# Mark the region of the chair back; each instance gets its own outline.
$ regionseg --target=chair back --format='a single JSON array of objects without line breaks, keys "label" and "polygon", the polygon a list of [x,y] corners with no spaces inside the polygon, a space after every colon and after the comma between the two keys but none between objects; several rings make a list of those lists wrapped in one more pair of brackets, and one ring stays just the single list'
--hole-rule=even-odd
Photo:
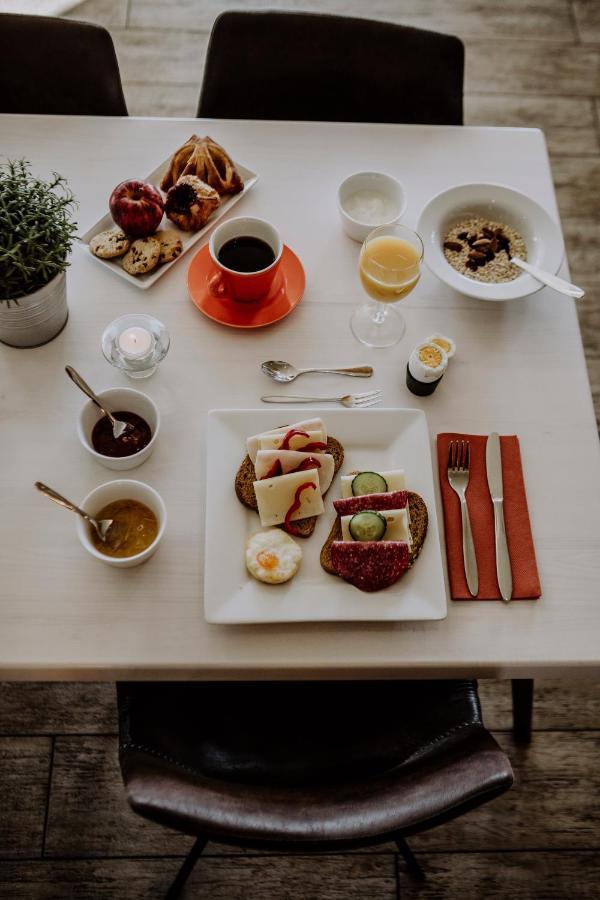
[{"label": "chair back", "polygon": [[198,111],[198,117],[323,121],[378,122],[462,125],[464,50],[462,42],[456,37],[379,21],[322,14],[278,12],[225,12],[216,19],[210,38]]},{"label": "chair back", "polygon": [[14,14],[0,14],[0,113],[127,116],[128,112],[122,88],[118,64],[111,36],[103,27],[87,23],[51,17]]}]

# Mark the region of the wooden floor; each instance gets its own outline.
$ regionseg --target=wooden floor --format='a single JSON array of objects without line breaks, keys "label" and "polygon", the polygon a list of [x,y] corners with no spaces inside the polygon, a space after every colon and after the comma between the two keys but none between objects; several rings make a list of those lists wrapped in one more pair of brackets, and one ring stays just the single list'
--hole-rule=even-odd
[{"label": "wooden floor", "polygon": [[[536,690],[535,734],[529,748],[515,747],[510,736],[510,689],[507,682],[481,683],[485,720],[512,759],[517,781],[512,791],[490,805],[429,834],[414,838],[412,844],[429,877],[425,886],[412,885],[391,845],[362,853],[301,858],[236,851],[210,844],[184,894],[188,900],[475,900],[587,900],[600,896],[600,687],[596,684],[548,684]],[[191,840],[136,818],[125,805],[118,771],[114,688],[110,685],[4,685],[0,688],[0,897],[9,900],[154,900],[162,897]],[[466,121],[473,124],[540,126],[546,131],[573,278],[587,288],[588,294],[579,311],[597,415],[600,419],[600,137],[600,0],[506,0],[497,4],[466,0],[375,0],[367,9],[375,17],[459,34],[467,46]],[[217,0],[88,0],[70,14],[108,26],[115,41],[131,115],[195,115],[208,32],[215,15],[227,6],[297,8],[359,14],[366,6],[357,0],[221,2]]]},{"label": "wooden floor", "polygon": [[[429,876],[426,885],[412,885],[392,844],[362,852],[311,857],[258,854],[209,845],[185,893],[186,900],[393,900],[411,898],[422,900],[548,900],[552,898],[597,899],[600,880],[600,692],[597,685],[582,684],[576,689],[553,683],[537,690],[533,742],[527,747],[516,747],[510,733],[510,685],[506,682],[482,682],[480,690],[487,723],[512,760],[516,778],[514,789],[496,801],[432,832],[413,838],[411,844]],[[160,900],[192,840],[137,818],[125,805],[118,767],[114,687],[110,685],[0,685],[0,897],[9,900]]]}]

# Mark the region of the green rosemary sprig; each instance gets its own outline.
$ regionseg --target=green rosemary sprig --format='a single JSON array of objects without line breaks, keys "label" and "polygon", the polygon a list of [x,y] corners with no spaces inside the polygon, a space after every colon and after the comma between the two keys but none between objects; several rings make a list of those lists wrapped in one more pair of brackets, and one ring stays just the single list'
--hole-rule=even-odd
[{"label": "green rosemary sprig", "polygon": [[0,164],[0,302],[13,300],[31,293],[45,285],[68,266],[67,257],[72,247],[77,224],[71,221],[71,215],[76,203],[65,179],[55,172],[49,182],[38,179],[31,174],[31,166],[27,160],[21,159]]}]

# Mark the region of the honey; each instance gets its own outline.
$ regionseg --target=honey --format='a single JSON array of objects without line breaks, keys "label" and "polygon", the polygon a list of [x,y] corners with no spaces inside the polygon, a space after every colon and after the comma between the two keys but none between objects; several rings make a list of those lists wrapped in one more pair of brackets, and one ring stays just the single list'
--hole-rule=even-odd
[{"label": "honey", "polygon": [[113,524],[108,532],[106,542],[102,541],[94,529],[90,527],[90,538],[95,549],[104,555],[112,557],[122,558],[134,556],[146,550],[156,539],[158,532],[158,523],[157,518],[151,509],[144,504],[132,499],[121,499],[110,503],[101,509],[95,516],[96,520],[113,519]]}]

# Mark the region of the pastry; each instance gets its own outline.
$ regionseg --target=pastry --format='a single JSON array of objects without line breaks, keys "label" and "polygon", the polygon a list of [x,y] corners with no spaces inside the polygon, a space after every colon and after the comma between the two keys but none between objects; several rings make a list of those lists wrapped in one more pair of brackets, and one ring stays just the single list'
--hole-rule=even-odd
[{"label": "pastry", "polygon": [[130,248],[123,258],[122,263],[124,270],[130,274],[135,276],[145,274],[151,271],[157,267],[160,255],[160,241],[151,235],[150,237],[142,238],[136,240],[132,243]]},{"label": "pastry", "polygon": [[193,134],[190,139],[174,154],[169,168],[161,183],[162,191],[168,191],[182,176],[195,175],[216,190],[220,195],[237,193],[244,189],[243,182],[232,160],[223,148],[210,137],[201,138]]},{"label": "pastry", "polygon": [[160,248],[159,265],[165,264],[174,260],[182,253],[183,247],[182,242],[178,235],[175,231],[168,229],[160,229],[153,235],[160,243]]},{"label": "pastry", "polygon": [[110,229],[97,234],[90,240],[89,245],[90,252],[97,257],[104,259],[110,259],[122,256],[127,252],[130,246],[130,241],[121,229]]},{"label": "pastry", "polygon": [[184,175],[168,190],[165,205],[166,216],[183,231],[196,231],[203,227],[212,213],[220,204],[219,193],[194,175]]}]

